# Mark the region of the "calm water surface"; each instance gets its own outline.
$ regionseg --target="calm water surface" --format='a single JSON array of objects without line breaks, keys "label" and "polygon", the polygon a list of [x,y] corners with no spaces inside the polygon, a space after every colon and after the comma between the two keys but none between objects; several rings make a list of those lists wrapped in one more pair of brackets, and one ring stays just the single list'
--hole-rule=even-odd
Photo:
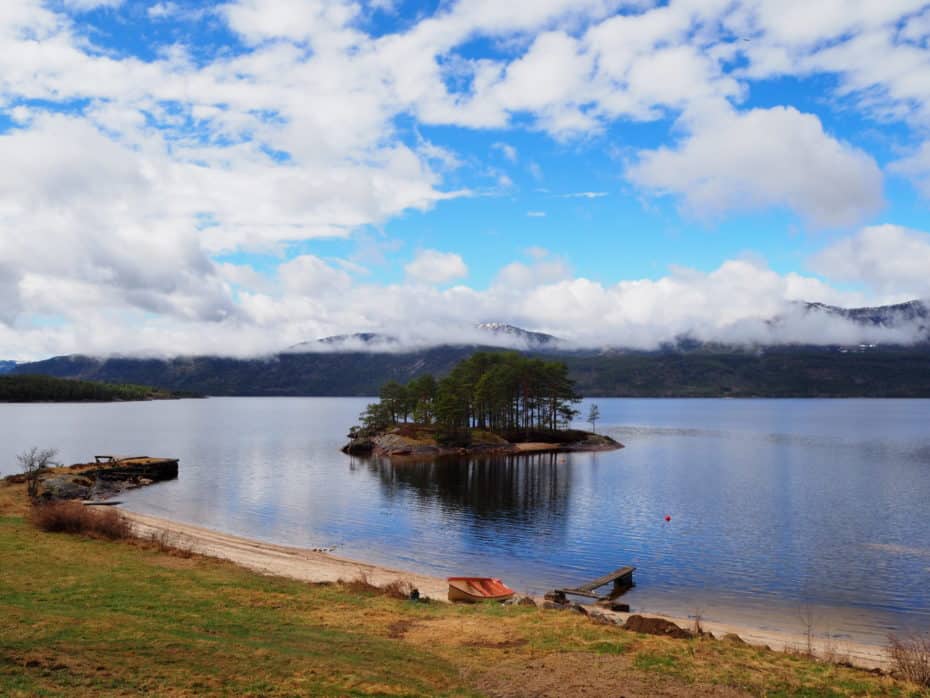
[{"label": "calm water surface", "polygon": [[602,430],[627,445],[622,451],[594,454],[547,455],[392,466],[387,461],[350,458],[337,450],[367,400],[319,398],[217,398],[208,400],[92,405],[0,405],[0,472],[14,472],[15,454],[32,445],[57,447],[64,462],[84,461],[99,452],[180,457],[181,479],[124,495],[127,508],[264,540],[307,547],[334,546],[338,555],[434,574],[494,574],[521,591],[535,592],[596,577],[624,563],[637,566],[637,587],[625,597],[636,610],[658,611],[796,630],[802,610],[813,609],[819,632],[881,643],[890,629],[930,627],[930,400],[679,400],[599,399]]}]

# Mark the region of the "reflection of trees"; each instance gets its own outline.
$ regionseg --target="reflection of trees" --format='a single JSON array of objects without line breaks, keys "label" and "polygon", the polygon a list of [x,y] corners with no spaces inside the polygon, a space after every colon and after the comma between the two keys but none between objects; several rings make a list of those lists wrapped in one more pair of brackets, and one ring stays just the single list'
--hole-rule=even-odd
[{"label": "reflection of trees", "polygon": [[444,458],[426,462],[392,463],[388,458],[352,459],[352,469],[365,468],[378,477],[386,496],[393,497],[405,492],[412,492],[422,501],[486,520],[508,519],[535,522],[553,517],[562,518],[566,512],[571,484],[571,467],[564,456],[550,453],[478,458]]}]

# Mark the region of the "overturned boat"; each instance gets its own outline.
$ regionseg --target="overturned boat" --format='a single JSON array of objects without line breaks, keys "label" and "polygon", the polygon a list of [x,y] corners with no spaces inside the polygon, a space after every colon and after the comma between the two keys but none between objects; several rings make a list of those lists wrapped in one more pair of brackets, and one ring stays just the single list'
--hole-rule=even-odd
[{"label": "overturned boat", "polygon": [[449,601],[457,602],[504,601],[513,596],[515,591],[506,586],[500,579],[483,577],[447,577],[449,586],[448,597]]}]

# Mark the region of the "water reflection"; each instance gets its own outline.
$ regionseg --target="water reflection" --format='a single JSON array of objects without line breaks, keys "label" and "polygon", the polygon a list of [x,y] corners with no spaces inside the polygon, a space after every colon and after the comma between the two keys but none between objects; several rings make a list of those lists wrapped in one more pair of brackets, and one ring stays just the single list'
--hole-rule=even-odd
[{"label": "water reflection", "polygon": [[388,458],[355,458],[350,465],[352,470],[365,469],[378,478],[384,496],[393,499],[411,492],[424,504],[438,504],[447,510],[458,512],[465,510],[478,521],[489,523],[541,523],[549,521],[566,521],[572,481],[572,470],[565,457],[551,453],[530,455],[474,458],[446,457],[429,462],[392,463]]},{"label": "water reflection", "polygon": [[305,547],[336,547],[339,555],[440,575],[488,573],[503,577],[520,591],[540,591],[593,578],[624,564],[637,566],[637,587],[627,598],[635,608],[689,613],[698,605],[712,614],[760,616],[767,607],[795,612],[798,604],[855,610],[858,625],[846,623],[849,633],[882,635],[889,629],[910,625],[930,630],[930,519],[925,514],[930,495],[930,400],[599,400],[603,429],[628,446],[617,452],[462,459],[400,464],[378,459],[350,459],[339,451],[344,434],[368,401],[364,399],[229,399],[90,405],[0,405],[0,469],[15,462],[15,454],[33,445],[59,447],[62,459],[71,463],[97,452],[144,452],[181,458],[180,480],[125,494],[126,507],[236,534]]}]

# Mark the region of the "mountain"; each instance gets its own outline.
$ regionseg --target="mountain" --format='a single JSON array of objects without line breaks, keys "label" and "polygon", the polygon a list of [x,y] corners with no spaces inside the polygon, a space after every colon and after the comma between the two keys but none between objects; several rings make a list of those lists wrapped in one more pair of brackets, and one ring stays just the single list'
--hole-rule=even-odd
[{"label": "mountain", "polygon": [[924,301],[913,300],[909,302],[885,306],[853,308],[848,309],[824,304],[807,302],[802,304],[806,311],[813,314],[821,313],[828,316],[839,317],[866,326],[883,327],[890,328],[911,325],[920,330],[926,335],[930,336],[930,307]]},{"label": "mountain", "polygon": [[496,322],[487,322],[476,325],[476,329],[506,343],[513,342],[514,348],[540,349],[551,348],[560,343],[560,339],[552,335],[538,332],[529,331],[509,324]]},{"label": "mountain", "polygon": [[[522,350],[544,349],[553,348],[562,341],[552,335],[526,330],[509,324],[497,322],[479,323],[471,328],[466,328],[456,333],[460,337],[455,341],[447,342],[448,346],[459,346],[466,347],[489,346]],[[410,345],[424,349],[430,346],[427,342],[413,340],[406,345],[397,337],[385,334],[366,332],[331,336],[315,340],[302,342],[288,347],[285,351],[289,353],[318,353],[340,351],[396,352]]]},{"label": "mountain", "polygon": [[[788,345],[765,346],[704,343],[685,338],[652,352],[617,348],[570,350],[558,338],[501,323],[486,323],[472,329],[475,343],[460,343],[409,349],[395,337],[370,333],[336,336],[299,344],[273,356],[245,359],[204,356],[163,359],[148,358],[65,356],[13,367],[12,373],[28,373],[118,383],[133,383],[210,395],[372,396],[388,380],[406,381],[425,373],[443,376],[454,364],[478,350],[499,351],[510,346],[526,353],[564,361],[582,394],[593,396],[646,396],[909,397],[930,397],[930,347],[926,342],[914,344]],[[846,319],[861,327],[925,327],[930,314],[926,304],[918,301],[892,306],[846,309],[814,303],[798,304],[799,309],[819,322],[818,317]]]},{"label": "mountain", "polygon": [[5,361],[0,361],[0,374],[10,373],[16,366],[18,362],[12,361]]},{"label": "mountain", "polygon": [[346,351],[389,351],[400,346],[400,340],[393,336],[367,332],[330,336],[312,341],[306,341],[288,347],[285,351],[291,353]]}]

